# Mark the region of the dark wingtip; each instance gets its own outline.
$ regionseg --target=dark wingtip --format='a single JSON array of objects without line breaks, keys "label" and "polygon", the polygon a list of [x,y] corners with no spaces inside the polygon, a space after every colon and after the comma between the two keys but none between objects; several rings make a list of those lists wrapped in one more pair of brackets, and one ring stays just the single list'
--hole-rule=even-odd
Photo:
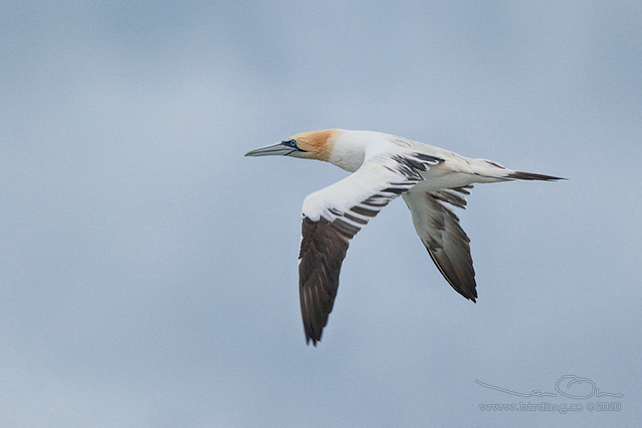
[{"label": "dark wingtip", "polygon": [[472,289],[472,293],[468,290],[467,294],[459,293],[467,299],[471,300],[474,303],[476,303],[476,298],[477,300],[478,296],[476,288],[476,284],[475,283],[475,288]]},{"label": "dark wingtip", "polygon": [[521,171],[517,171],[507,175],[507,178],[525,180],[551,181],[568,180],[565,178],[552,176],[534,173],[525,172]]}]

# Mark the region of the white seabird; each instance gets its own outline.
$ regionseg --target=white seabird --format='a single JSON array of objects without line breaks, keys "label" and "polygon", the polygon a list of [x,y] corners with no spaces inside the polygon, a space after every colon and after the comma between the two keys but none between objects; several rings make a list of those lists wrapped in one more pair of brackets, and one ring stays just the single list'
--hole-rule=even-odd
[{"label": "white seabird", "polygon": [[302,316],[307,343],[317,344],[331,312],[338,288],[340,270],[351,238],[390,201],[401,195],[411,212],[415,229],[433,261],[450,285],[464,297],[475,302],[477,295],[468,237],[459,225],[459,220],[447,204],[461,208],[466,206],[465,196],[469,194],[472,184],[519,180],[555,181],[563,178],[508,169],[489,160],[468,158],[444,149],[379,132],[329,129],[297,134],[277,144],[249,151],[245,156],[281,155],[326,161],[353,173],[340,181],[307,196],[303,203],[302,237],[299,255],[299,287]]}]

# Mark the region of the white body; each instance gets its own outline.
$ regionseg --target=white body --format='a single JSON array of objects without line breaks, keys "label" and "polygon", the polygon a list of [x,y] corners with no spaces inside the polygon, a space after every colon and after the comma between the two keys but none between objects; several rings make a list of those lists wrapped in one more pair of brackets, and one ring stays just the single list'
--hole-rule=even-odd
[{"label": "white body", "polygon": [[419,152],[441,158],[445,161],[421,174],[425,181],[418,184],[423,191],[427,191],[465,186],[475,183],[483,183],[505,181],[506,169],[483,159],[477,159],[469,158],[441,148],[384,133],[369,131],[347,131],[342,132],[334,143],[332,154],[328,161],[345,170],[355,172],[360,168],[366,158],[383,153]]}]

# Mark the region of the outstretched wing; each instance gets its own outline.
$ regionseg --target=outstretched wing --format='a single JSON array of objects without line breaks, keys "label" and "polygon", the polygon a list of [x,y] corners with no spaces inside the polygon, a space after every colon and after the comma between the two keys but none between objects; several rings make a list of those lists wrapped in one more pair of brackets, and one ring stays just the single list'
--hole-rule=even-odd
[{"label": "outstretched wing", "polygon": [[304,327],[307,342],[312,341],[315,346],[320,339],[335,299],[339,283],[340,270],[349,245],[349,240],[392,200],[412,187],[423,178],[418,173],[426,170],[432,165],[439,163],[442,159],[418,153],[391,156],[385,153],[368,158],[358,170],[346,178],[332,185],[311,194],[304,200],[303,210],[302,238],[299,256],[299,284],[301,308]]},{"label": "outstretched wing", "polygon": [[405,193],[403,197],[411,212],[414,225],[419,236],[426,247],[432,259],[445,278],[456,291],[468,299],[475,301],[477,297],[475,277],[472,259],[470,254],[469,239],[459,224],[459,219],[446,204],[452,205],[460,208],[465,208],[466,204],[465,196],[469,194],[472,185],[463,187],[426,192],[416,191]]}]

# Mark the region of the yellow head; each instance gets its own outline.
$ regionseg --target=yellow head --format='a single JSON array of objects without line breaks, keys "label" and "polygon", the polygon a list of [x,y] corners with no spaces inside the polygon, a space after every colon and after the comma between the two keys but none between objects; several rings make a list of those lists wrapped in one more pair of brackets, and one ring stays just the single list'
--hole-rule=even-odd
[{"label": "yellow head", "polygon": [[329,161],[334,145],[341,131],[337,129],[328,129],[324,130],[300,133],[291,137],[276,144],[250,151],[244,156],[255,156],[282,155],[310,159]]}]

